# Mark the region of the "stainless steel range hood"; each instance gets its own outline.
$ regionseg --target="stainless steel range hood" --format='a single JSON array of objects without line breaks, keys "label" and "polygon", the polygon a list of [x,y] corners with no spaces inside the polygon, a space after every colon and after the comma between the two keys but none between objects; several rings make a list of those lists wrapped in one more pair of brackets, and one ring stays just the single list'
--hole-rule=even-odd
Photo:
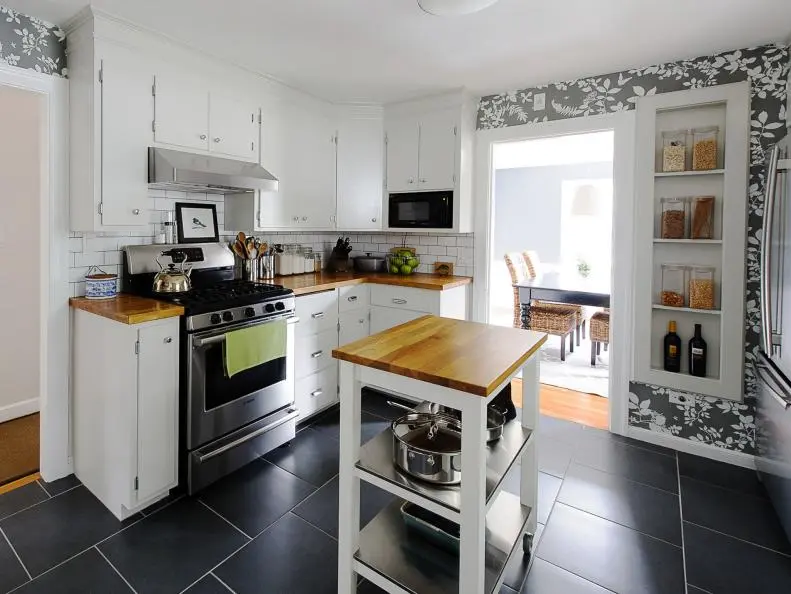
[{"label": "stainless steel range hood", "polygon": [[258,164],[206,155],[201,155],[173,150],[148,147],[148,181],[151,188],[222,194],[252,192],[256,190],[271,191],[278,191],[278,179]]}]

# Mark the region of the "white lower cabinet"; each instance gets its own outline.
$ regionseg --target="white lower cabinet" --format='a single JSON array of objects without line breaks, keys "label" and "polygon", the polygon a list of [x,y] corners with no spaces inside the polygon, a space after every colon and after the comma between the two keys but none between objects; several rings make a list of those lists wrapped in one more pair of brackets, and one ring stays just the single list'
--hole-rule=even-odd
[{"label": "white lower cabinet", "polygon": [[370,308],[366,308],[344,312],[339,315],[339,324],[338,345],[342,346],[366,337],[370,334]]},{"label": "white lower cabinet", "polygon": [[295,397],[296,405],[300,413],[300,421],[338,402],[337,381],[338,367],[336,362],[317,373],[298,380],[295,385]]},{"label": "white lower cabinet", "polygon": [[378,306],[371,306],[370,334],[375,334],[398,325],[400,325],[426,315],[430,315],[430,312],[409,310]]},{"label": "white lower cabinet", "polygon": [[75,475],[117,517],[123,520],[167,495],[178,484],[178,419],[179,319],[175,318],[135,325],[122,324],[81,310],[72,310],[73,314],[73,447]]},{"label": "white lower cabinet", "polygon": [[335,362],[332,357],[332,350],[338,345],[338,331],[336,327],[317,334],[300,336],[295,345],[295,367],[297,379],[310,375]]}]

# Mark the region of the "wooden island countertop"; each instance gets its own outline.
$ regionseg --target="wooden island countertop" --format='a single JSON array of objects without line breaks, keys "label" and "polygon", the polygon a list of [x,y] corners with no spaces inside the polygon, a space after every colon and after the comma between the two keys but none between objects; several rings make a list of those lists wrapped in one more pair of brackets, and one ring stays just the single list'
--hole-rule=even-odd
[{"label": "wooden island countertop", "polygon": [[69,303],[72,308],[83,310],[118,322],[131,325],[179,316],[184,313],[184,308],[179,305],[148,298],[125,294],[120,294],[114,298],[99,300],[82,297],[71,298]]},{"label": "wooden island countertop", "polygon": [[406,276],[383,273],[371,273],[353,272],[341,273],[324,272],[311,274],[303,274],[291,276],[277,276],[273,279],[261,279],[261,282],[280,285],[293,290],[295,295],[304,295],[334,289],[339,287],[366,283],[442,291],[472,283],[472,278],[463,276],[444,276],[422,273],[416,273]]},{"label": "wooden island countertop", "polygon": [[520,368],[531,356],[535,355],[547,338],[546,334],[531,331],[432,316],[425,316],[333,350],[333,358],[485,397],[490,395],[508,376]]}]

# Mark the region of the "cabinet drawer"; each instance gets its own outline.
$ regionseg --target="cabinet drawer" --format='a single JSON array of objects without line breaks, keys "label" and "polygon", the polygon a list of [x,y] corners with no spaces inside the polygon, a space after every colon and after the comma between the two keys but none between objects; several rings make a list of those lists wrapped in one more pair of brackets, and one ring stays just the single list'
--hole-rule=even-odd
[{"label": "cabinet drawer", "polygon": [[338,401],[337,386],[337,365],[333,365],[317,373],[297,381],[295,387],[295,403],[300,412],[300,421],[316,412]]},{"label": "cabinet drawer", "polygon": [[315,373],[333,363],[332,351],[337,345],[337,330],[334,326],[332,329],[316,334],[296,337],[295,346],[295,366],[296,378],[301,378]]},{"label": "cabinet drawer", "polygon": [[368,307],[370,303],[370,287],[366,284],[342,287],[339,290],[339,311],[343,312],[361,308]]},{"label": "cabinet drawer", "polygon": [[415,311],[386,307],[374,306],[371,308],[370,325],[370,333],[373,335],[388,329],[408,322],[429,314],[427,312]]},{"label": "cabinet drawer", "polygon": [[314,334],[331,329],[335,330],[337,326],[338,314],[338,307],[337,302],[338,294],[336,290],[309,295],[296,297],[296,315],[299,319],[296,330],[296,336]]},{"label": "cabinet drawer", "polygon": [[398,309],[426,312],[439,316],[440,306],[440,292],[414,288],[383,285],[374,285],[370,287],[372,305],[376,305]]}]

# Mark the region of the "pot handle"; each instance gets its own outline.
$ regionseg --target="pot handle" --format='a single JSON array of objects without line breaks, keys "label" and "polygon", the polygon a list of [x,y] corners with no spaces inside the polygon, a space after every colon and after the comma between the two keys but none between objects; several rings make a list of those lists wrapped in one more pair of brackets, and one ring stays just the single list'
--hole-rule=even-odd
[{"label": "pot handle", "polygon": [[388,400],[386,402],[389,406],[407,411],[412,412],[414,412],[414,409],[410,407],[403,404]]}]

